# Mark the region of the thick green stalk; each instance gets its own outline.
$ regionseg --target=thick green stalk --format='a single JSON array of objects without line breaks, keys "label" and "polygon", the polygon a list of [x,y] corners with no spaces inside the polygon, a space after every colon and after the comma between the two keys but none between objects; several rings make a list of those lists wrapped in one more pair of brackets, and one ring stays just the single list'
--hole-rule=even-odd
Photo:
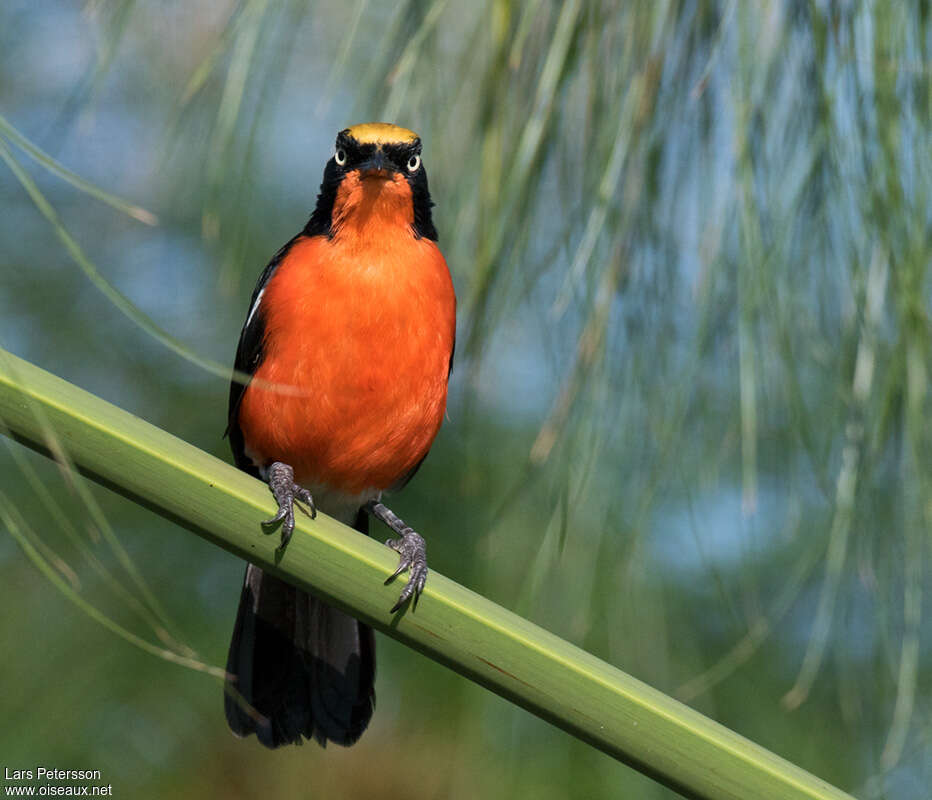
[{"label": "thick green stalk", "polygon": [[399,588],[382,584],[397,562],[397,556],[386,547],[321,514],[313,521],[299,516],[296,531],[283,557],[276,554],[277,536],[264,534],[257,523],[275,511],[266,487],[246,474],[116,407],[0,349],[0,421],[17,440],[48,455],[62,446],[81,472],[238,555],[338,605],[383,632],[428,655],[596,747],[690,797],[775,800],[843,798],[847,795],[685,706],[433,571],[417,610],[388,614]]}]

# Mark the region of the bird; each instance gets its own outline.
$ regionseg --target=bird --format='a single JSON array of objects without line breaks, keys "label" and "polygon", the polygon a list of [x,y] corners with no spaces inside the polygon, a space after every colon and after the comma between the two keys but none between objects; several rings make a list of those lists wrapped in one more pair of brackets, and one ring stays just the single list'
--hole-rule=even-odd
[{"label": "bird", "polygon": [[[415,605],[428,577],[425,540],[382,503],[384,493],[401,489],[420,468],[443,422],[455,346],[456,300],[450,271],[438,246],[420,136],[410,130],[390,123],[364,123],[341,130],[325,166],[315,208],[304,228],[275,254],[258,279],[238,343],[229,398],[227,431],[236,467],[268,483],[279,512],[262,524],[280,525],[282,549],[293,534],[295,507],[313,516],[319,510],[368,535],[370,516],[386,524],[394,534],[386,543],[400,554],[398,568],[386,583],[406,571],[410,574],[392,613],[411,601]],[[253,734],[269,749],[310,740],[347,746],[357,741],[369,723],[375,704],[375,645],[372,628],[250,563],[246,571],[227,661],[224,706],[229,728],[240,738]]]}]

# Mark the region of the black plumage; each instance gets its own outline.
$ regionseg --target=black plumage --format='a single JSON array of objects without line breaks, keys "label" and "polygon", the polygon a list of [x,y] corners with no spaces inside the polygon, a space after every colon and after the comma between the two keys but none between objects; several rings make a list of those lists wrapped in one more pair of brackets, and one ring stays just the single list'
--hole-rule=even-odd
[{"label": "black plumage", "polygon": [[[234,677],[225,698],[225,714],[231,730],[240,737],[254,733],[263,745],[273,748],[288,744],[300,744],[303,738],[314,739],[324,746],[329,741],[346,746],[353,744],[366,728],[374,710],[375,647],[373,630],[353,618],[250,564],[247,568],[227,663],[227,672]],[[361,510],[354,527],[367,534],[368,517]]]}]

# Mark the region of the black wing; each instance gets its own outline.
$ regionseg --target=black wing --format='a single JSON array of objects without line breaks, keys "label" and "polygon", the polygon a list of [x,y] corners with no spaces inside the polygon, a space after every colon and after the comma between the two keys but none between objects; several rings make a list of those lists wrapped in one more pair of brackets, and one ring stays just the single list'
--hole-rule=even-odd
[{"label": "black wing", "polygon": [[[234,369],[237,373],[254,374],[263,360],[263,343],[265,331],[264,315],[261,306],[261,296],[270,279],[297,239],[304,234],[300,234],[293,238],[280,249],[265,268],[259,278],[253,293],[247,318],[242,329],[234,362]],[[245,452],[243,435],[238,422],[238,414],[240,403],[248,385],[248,380],[238,380],[239,375],[234,375],[230,387],[228,413],[228,424],[225,434],[229,436],[235,463],[237,467],[259,478],[257,469]]]}]

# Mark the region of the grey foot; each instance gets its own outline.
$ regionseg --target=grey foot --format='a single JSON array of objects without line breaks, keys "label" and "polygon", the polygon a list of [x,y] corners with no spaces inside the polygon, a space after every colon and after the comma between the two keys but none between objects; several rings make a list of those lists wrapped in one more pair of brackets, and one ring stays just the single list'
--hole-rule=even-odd
[{"label": "grey foot", "polygon": [[426,554],[426,545],[424,539],[379,501],[372,501],[366,505],[367,511],[387,525],[402,538],[390,538],[384,543],[400,554],[399,565],[393,574],[386,579],[385,584],[390,583],[403,572],[410,571],[409,579],[390,613],[396,613],[412,596],[414,609],[425,586],[428,573]]},{"label": "grey foot", "polygon": [[[284,549],[291,537],[294,527],[294,506],[313,519],[316,515],[316,509],[312,495],[307,489],[295,484],[293,469],[287,464],[280,462],[275,462],[268,468],[268,479],[269,487],[279,507],[278,513],[271,519],[263,521],[263,525],[270,526],[281,522],[281,543],[279,549]],[[310,508],[309,512],[301,503],[305,504]]]}]

